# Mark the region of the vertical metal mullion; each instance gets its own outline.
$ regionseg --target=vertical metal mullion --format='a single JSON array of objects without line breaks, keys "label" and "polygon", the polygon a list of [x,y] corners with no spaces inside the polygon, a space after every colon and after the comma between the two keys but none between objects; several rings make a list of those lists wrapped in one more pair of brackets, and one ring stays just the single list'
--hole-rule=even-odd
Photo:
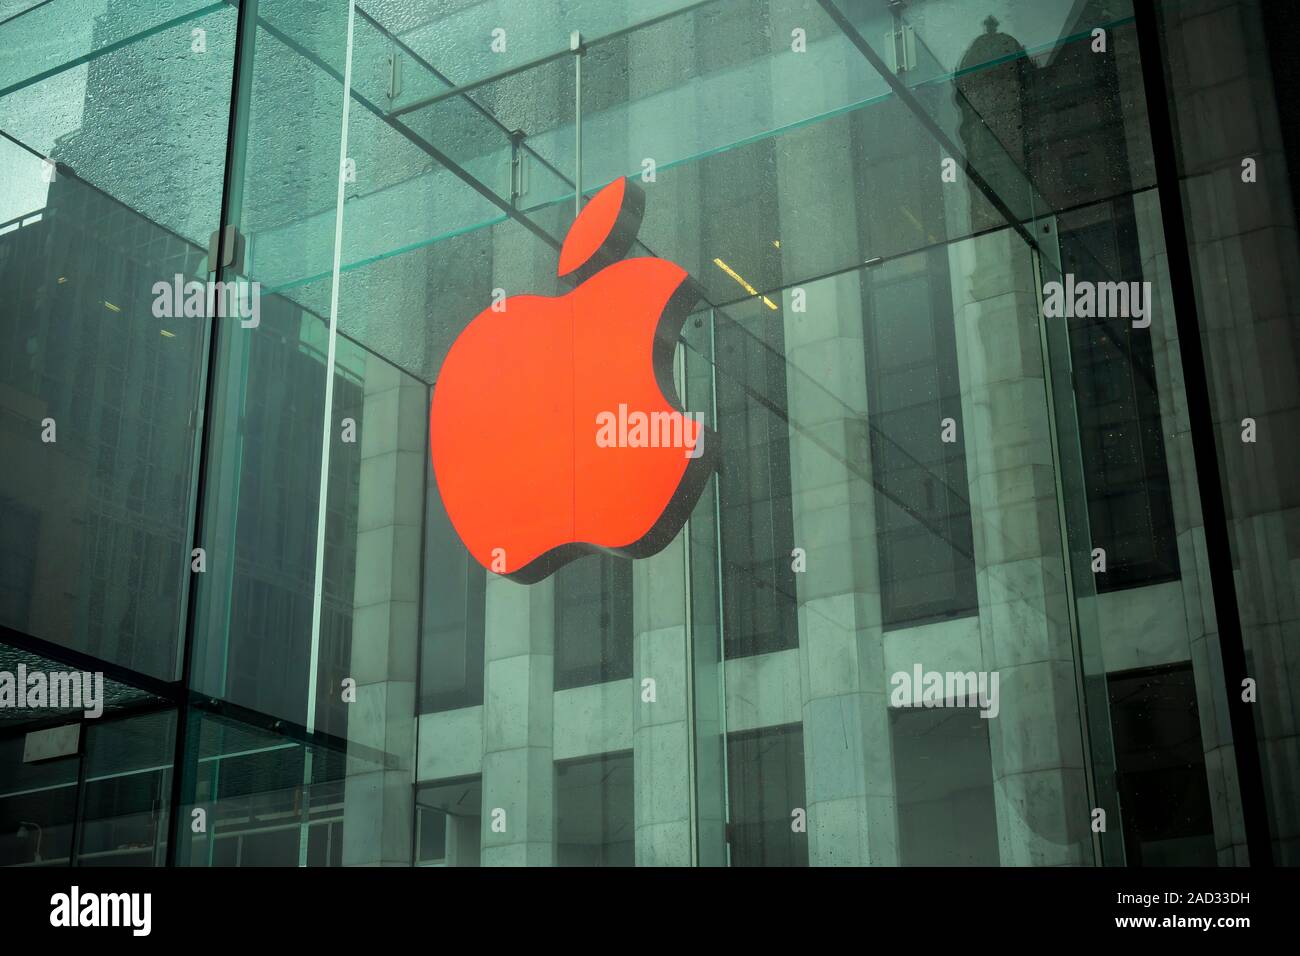
[{"label": "vertical metal mullion", "polygon": [[329,484],[328,475],[331,458],[332,420],[337,344],[337,319],[339,296],[343,218],[346,184],[344,173],[348,147],[355,9],[355,0],[349,0],[348,9],[339,159],[336,168],[336,208],[329,321],[322,423],[322,445],[320,465],[312,621],[305,729],[310,737],[316,729],[317,689],[319,666],[319,652],[324,580],[324,560]]},{"label": "vertical metal mullion", "polygon": [[322,421],[322,442],[319,482],[312,620],[307,684],[306,739],[303,744],[302,820],[299,833],[299,867],[308,865],[310,825],[310,800],[314,779],[314,752],[311,738],[316,731],[326,535],[328,515],[329,473],[333,432],[334,384],[337,356],[339,293],[343,220],[346,191],[345,169],[349,144],[349,112],[351,92],[356,0],[349,0],[347,8],[346,45],[342,93],[340,148],[336,171],[336,208],[329,320]]},{"label": "vertical metal mullion", "polygon": [[[698,736],[696,697],[693,605],[691,584],[692,578],[692,520],[689,516],[682,529],[683,549],[684,643],[684,664],[686,680],[688,772],[688,826],[690,846],[690,865],[696,868],[699,864]],[[677,346],[677,365],[680,383],[677,389],[679,395],[688,400],[688,349],[683,343]],[[703,432],[701,428],[698,441],[703,442]]]},{"label": "vertical metal mullion", "polygon": [[[417,602],[415,663],[414,726],[413,730],[414,750],[412,754],[412,813],[410,847],[410,867],[418,865],[419,785],[419,763],[420,731],[422,707],[421,701],[424,647],[423,637],[426,606],[426,568],[428,541],[429,501],[431,490],[431,450],[429,428],[422,428],[424,446],[422,469],[419,583]],[[424,408],[429,409],[432,399],[433,386],[421,383],[425,394]],[[467,646],[469,641],[468,614],[468,577],[466,583],[466,624],[465,637]]]},{"label": "vertical metal mullion", "polygon": [[84,718],[79,722],[78,735],[78,765],[74,817],[72,825],[69,855],[69,867],[78,867],[79,845],[83,830],[83,817],[85,809],[86,768],[87,754],[87,736],[88,724]]},{"label": "vertical metal mullion", "polygon": [[[720,494],[720,473],[716,472],[712,478],[713,486],[715,566],[715,584],[718,655],[719,722],[724,853],[727,867],[731,861],[731,843],[730,839],[731,819],[729,780],[729,746],[726,699],[726,660],[725,643],[727,631],[723,591],[725,586],[721,531]],[[716,329],[716,309],[710,306],[709,313],[710,367],[710,392],[715,433],[720,434],[721,427],[718,400],[718,351]]]},{"label": "vertical metal mullion", "polygon": [[[242,201],[243,154],[242,141],[247,131],[247,101],[251,91],[253,48],[252,37],[257,19],[257,0],[241,0],[236,17],[230,102],[227,131],[226,156],[218,232],[224,223],[233,222]],[[190,702],[199,583],[196,573],[190,570],[178,700],[169,812],[166,865],[177,866],[178,847],[184,831],[179,812],[184,796],[186,746],[191,712]],[[208,412],[214,405],[221,326],[215,314],[210,314],[204,366],[200,388],[201,402],[196,423],[198,449],[194,491],[191,501],[192,548],[202,546],[204,507],[213,440],[208,424]],[[219,268],[218,263],[208,262],[210,273]],[[188,566],[191,557],[187,554],[184,558]]]},{"label": "vertical metal mullion", "polygon": [[575,217],[581,212],[583,187],[582,168],[582,61],[585,50],[579,30],[573,31],[570,40],[570,47],[574,54],[575,74],[574,124],[575,128],[575,149],[574,172],[575,190],[574,209]]}]

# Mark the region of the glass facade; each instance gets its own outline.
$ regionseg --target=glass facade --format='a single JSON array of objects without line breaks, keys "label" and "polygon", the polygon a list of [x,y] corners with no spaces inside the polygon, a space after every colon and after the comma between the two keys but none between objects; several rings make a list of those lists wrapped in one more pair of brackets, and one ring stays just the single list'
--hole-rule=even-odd
[{"label": "glass facade", "polygon": [[[1297,334],[1300,252],[1290,156],[1300,151],[1300,115],[1290,99],[1300,11],[1258,0],[524,0],[0,0],[0,865],[248,866],[1153,866],[1300,863],[1300,718],[1290,669],[1300,658]],[[538,581],[523,584],[472,557],[434,471],[429,410],[449,352],[474,319],[523,296],[562,298],[580,286],[556,267],[579,209],[621,176],[645,193],[632,257],[666,259],[687,272],[696,300],[667,351],[679,403],[709,429],[712,472],[678,532],[637,558],[595,548]],[[15,694],[19,671],[103,673],[102,715]],[[509,459],[526,506],[543,464],[520,453]],[[497,361],[507,380],[548,356],[504,350]],[[518,411],[546,422],[541,394]],[[607,498],[634,508],[631,485]]]}]

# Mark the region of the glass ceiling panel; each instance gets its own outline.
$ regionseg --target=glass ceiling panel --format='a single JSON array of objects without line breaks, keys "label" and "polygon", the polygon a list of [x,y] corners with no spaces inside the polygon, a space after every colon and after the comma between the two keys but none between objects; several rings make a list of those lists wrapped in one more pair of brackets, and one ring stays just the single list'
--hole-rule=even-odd
[{"label": "glass ceiling panel", "polygon": [[[984,26],[969,24],[969,9],[940,1],[911,4],[900,20],[882,3],[811,3],[785,11],[762,0],[718,0],[693,5],[588,47],[582,62],[583,188],[589,194],[617,175],[639,176],[653,160],[654,175],[637,252],[668,257],[689,268],[715,306],[751,299],[780,309],[779,289],[1017,221],[1028,239],[1051,207],[1030,180],[1026,155],[1011,155],[962,81],[974,69],[995,69],[1002,61],[970,54]],[[356,19],[350,152],[359,173],[345,204],[340,327],[420,378],[431,381],[448,342],[486,303],[500,245],[537,244],[529,257],[549,265],[571,219],[575,175],[574,62],[569,53],[540,63],[531,55],[501,61],[533,64],[509,76],[481,72],[470,91],[445,95],[455,56],[419,48],[440,20],[412,24],[407,5],[369,3]],[[1041,15],[1012,21],[1047,58],[1095,18],[1123,29],[1126,4],[1050,1]],[[544,292],[554,276],[529,264],[517,291]],[[938,176],[952,146],[962,178],[947,189]],[[915,27],[913,49],[893,44],[900,25]],[[834,196],[855,194],[856,215],[840,215]],[[291,285],[320,285],[325,267],[290,280]],[[791,50],[794,30],[805,30],[807,53]],[[883,65],[901,82],[903,97],[876,67]],[[1042,252],[1055,263],[1056,243],[1047,241]],[[490,5],[474,4],[474,16],[488,16]],[[287,234],[272,245],[295,249]],[[284,227],[315,232],[308,222]],[[943,33],[932,41],[920,27]]]},{"label": "glass ceiling panel", "polygon": [[414,0],[369,0],[363,4],[367,12],[460,87],[569,49],[570,32],[577,29],[589,41],[677,12],[712,5],[717,0],[531,0],[506,3],[490,0],[457,4],[459,9],[440,15],[434,5]]}]

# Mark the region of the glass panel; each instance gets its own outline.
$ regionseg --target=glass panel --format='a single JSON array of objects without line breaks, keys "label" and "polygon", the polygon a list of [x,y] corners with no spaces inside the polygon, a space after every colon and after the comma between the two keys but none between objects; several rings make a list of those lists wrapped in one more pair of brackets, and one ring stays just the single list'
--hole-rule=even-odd
[{"label": "glass panel", "polygon": [[[52,2],[0,23],[0,46],[24,55],[6,57],[0,87],[0,274],[8,305],[0,331],[0,404],[5,409],[2,443],[8,466],[0,478],[4,560],[0,564],[0,624],[168,680],[177,677],[185,590],[188,584],[195,430],[208,331],[206,307],[174,310],[184,284],[204,275],[204,248],[218,220],[229,103],[234,10],[219,4],[154,3],[122,15],[90,17],[86,3]],[[108,109],[143,93],[149,97],[150,109]]]},{"label": "glass panel", "polygon": [[460,87],[548,55],[568,50],[570,30],[577,30],[590,38],[597,38],[684,9],[702,5],[699,0],[641,0],[634,4],[609,3],[605,0],[539,0],[521,7],[477,0],[445,13],[403,0],[379,0],[367,6],[376,18],[389,25],[411,49],[447,71],[448,81]]},{"label": "glass panel", "polygon": [[[1283,482],[1292,324],[1282,305],[1294,208],[1283,176],[1243,198],[1236,153],[1215,136],[1242,115],[1259,121],[1239,137],[1263,159],[1285,159],[1285,104],[1250,114],[1182,62],[1209,26],[1171,15],[1189,211],[1213,382],[1184,382],[1161,219],[1132,5],[1126,0],[998,5],[1001,22],[964,0],[904,4],[747,0],[418,4],[406,0],[131,4],[54,0],[0,23],[4,48],[31,51],[0,66],[0,273],[17,304],[0,328],[5,473],[0,478],[0,625],[172,682],[190,581],[197,596],[179,814],[168,820],[176,719],[151,694],[114,680],[110,720],[87,727],[83,757],[27,765],[15,745],[33,709],[0,716],[0,861],[160,863],[170,849],[188,865],[1059,865],[1242,862],[1246,850],[1219,644],[1203,508],[1187,409],[1201,386],[1216,400],[1247,643],[1262,682],[1285,674],[1290,623]],[[456,337],[501,295],[566,296],[556,259],[581,197],[624,175],[645,192],[644,220],[631,255],[664,258],[686,269],[701,299],[673,346],[676,391],[715,428],[718,463],[682,532],[642,559],[589,555],[528,586],[484,569],[458,539],[430,466],[429,402]],[[211,276],[250,284],[249,311],[211,325],[160,312],[156,284]],[[1258,711],[1278,856],[1295,843],[1286,805],[1290,697],[1273,692]],[[1057,314],[1051,284],[1131,290],[1128,313]],[[1252,94],[1265,91],[1286,47],[1233,21]],[[219,224],[239,230],[221,264],[205,258]],[[196,578],[187,566],[196,523],[205,563]],[[44,658],[0,649],[0,671]],[[237,88],[230,102],[236,21],[242,17]],[[1241,438],[1248,413],[1262,440]]]},{"label": "glass panel", "polygon": [[34,3],[18,15],[4,15],[4,42],[24,51],[22,56],[6,58],[0,73],[0,97],[58,72],[100,57],[126,46],[137,44],[158,33],[195,21],[221,5],[200,0],[154,0],[140,4],[115,4],[114,16],[103,16],[103,0],[57,0],[47,3]]},{"label": "glass panel", "polygon": [[[6,58],[0,72],[9,73],[12,84],[0,78],[0,129],[133,210],[140,217],[204,249],[219,217],[230,100],[236,8],[231,4],[190,0],[153,0],[147,3],[113,3],[111,14],[104,14],[105,3],[82,0],[54,0],[0,25],[0,46],[23,54]],[[62,192],[57,183],[6,163],[2,175],[18,174],[9,187],[0,191],[0,223],[42,207],[48,191],[56,200]],[[124,251],[134,248],[147,263],[155,257],[149,238],[127,219],[76,214]],[[150,109],[119,109],[139,96],[147,96]],[[172,279],[171,272],[158,269],[158,275],[151,279]]]},{"label": "glass panel", "polygon": [[[202,692],[304,724],[331,721],[330,713],[307,710],[332,661],[345,662],[352,616],[358,482],[365,425],[359,408],[365,380],[365,353],[342,343],[334,370],[338,441],[331,446],[328,511],[346,522],[332,530],[347,547],[327,549],[319,629],[313,634],[313,603],[328,334],[328,298],[317,308],[330,283],[296,286],[296,280],[329,274],[333,258],[349,4],[341,0],[309,13],[269,0],[249,9],[243,44],[231,195],[226,217],[246,239],[244,257],[222,275],[246,283],[260,310],[255,320],[227,321],[220,326],[208,471],[208,492],[202,523],[208,568],[200,582],[194,683]],[[332,680],[321,709],[346,718],[336,680]],[[355,420],[351,441],[343,440],[343,418]]]}]

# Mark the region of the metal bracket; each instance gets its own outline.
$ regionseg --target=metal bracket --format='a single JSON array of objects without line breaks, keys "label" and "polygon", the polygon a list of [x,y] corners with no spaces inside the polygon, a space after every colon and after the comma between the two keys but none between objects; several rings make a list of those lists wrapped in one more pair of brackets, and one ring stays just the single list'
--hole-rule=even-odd
[{"label": "metal bracket", "polygon": [[394,44],[391,48],[387,60],[389,71],[387,97],[390,102],[395,100],[400,96],[403,87],[402,78],[402,63],[400,49]]},{"label": "metal bracket", "polygon": [[528,190],[528,171],[527,154],[523,147],[524,140],[526,135],[522,130],[516,129],[510,132],[511,156],[510,202],[512,207],[517,208],[519,200]]},{"label": "metal bracket", "polygon": [[211,233],[208,248],[208,271],[215,274],[219,268],[228,268],[240,275],[245,275],[245,257],[246,241],[235,225],[231,224]]},{"label": "metal bracket", "polygon": [[895,73],[904,73],[916,67],[916,47],[915,34],[911,25],[904,23],[899,19],[894,29],[884,35],[883,44],[888,64]]}]

